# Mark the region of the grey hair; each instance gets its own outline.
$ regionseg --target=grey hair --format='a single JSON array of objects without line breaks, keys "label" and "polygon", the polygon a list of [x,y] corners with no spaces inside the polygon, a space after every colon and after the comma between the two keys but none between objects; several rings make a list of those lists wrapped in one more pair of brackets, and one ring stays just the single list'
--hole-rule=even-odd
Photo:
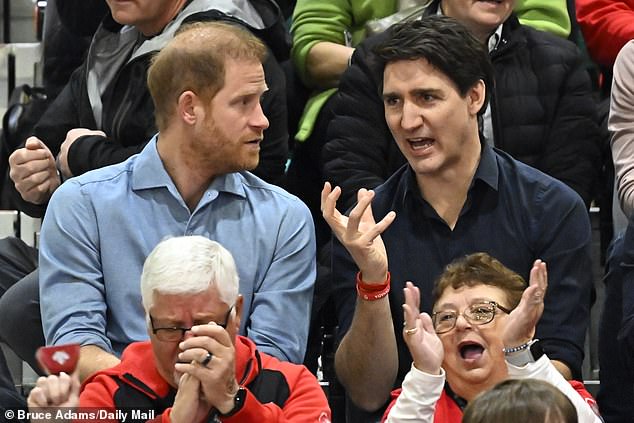
[{"label": "grey hair", "polygon": [[228,305],[234,304],[238,296],[239,280],[235,262],[230,252],[218,243],[202,236],[182,236],[165,239],[157,245],[145,260],[141,277],[141,292],[144,309],[147,313],[153,304],[153,293],[183,295],[190,295],[206,291],[213,286],[218,290],[220,300]]}]

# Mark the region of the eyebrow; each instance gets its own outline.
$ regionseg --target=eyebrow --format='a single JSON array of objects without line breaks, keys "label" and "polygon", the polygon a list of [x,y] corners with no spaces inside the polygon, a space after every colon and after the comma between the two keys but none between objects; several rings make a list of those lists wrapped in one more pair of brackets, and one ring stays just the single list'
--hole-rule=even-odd
[{"label": "eyebrow", "polygon": [[381,95],[383,99],[385,99],[389,97],[399,97],[399,94],[398,94],[394,92],[383,92]]},{"label": "eyebrow", "polygon": [[[441,96],[442,90],[434,88],[415,88],[408,91],[409,94],[415,96],[420,95],[433,94],[431,95]],[[381,96],[383,99],[397,97],[401,97],[401,94],[393,91],[389,91],[387,92],[383,92]]]},{"label": "eyebrow", "polygon": [[269,91],[269,86],[265,84],[262,88],[261,86],[255,87],[246,87],[242,92],[240,88],[236,93],[239,97],[240,96],[261,95],[262,94],[268,91]]},{"label": "eyebrow", "polygon": [[[162,318],[157,317],[153,315],[153,319],[155,323],[159,322],[160,323],[170,327],[181,327],[185,324],[183,321],[178,319]],[[192,320],[192,324],[195,325],[206,324],[212,321],[216,320],[208,315],[201,317],[194,317]],[[217,318],[223,318],[221,316]],[[198,323],[202,321],[204,323]]]},{"label": "eyebrow", "polygon": [[431,94],[439,96],[442,92],[442,90],[435,88],[416,88],[409,91],[410,94],[414,95]]}]

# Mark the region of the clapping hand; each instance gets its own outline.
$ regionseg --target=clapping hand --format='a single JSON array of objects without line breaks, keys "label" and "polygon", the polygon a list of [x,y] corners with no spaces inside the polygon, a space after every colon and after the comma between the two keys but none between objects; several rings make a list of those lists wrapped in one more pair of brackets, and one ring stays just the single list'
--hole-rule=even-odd
[{"label": "clapping hand", "polygon": [[535,332],[535,328],[543,312],[544,306],[544,299],[548,283],[548,279],[546,263],[536,259],[530,272],[529,285],[523,293],[519,304],[510,314],[507,324],[504,330],[503,337],[504,346],[508,348],[518,346],[530,341],[533,337]]},{"label": "clapping hand", "polygon": [[420,313],[420,293],[419,288],[412,284],[412,282],[407,282],[404,290],[405,304],[403,304],[404,320],[403,337],[413,359],[414,365],[417,369],[426,373],[435,375],[439,374],[444,355],[444,351],[442,343],[434,329],[431,317],[426,313]]}]

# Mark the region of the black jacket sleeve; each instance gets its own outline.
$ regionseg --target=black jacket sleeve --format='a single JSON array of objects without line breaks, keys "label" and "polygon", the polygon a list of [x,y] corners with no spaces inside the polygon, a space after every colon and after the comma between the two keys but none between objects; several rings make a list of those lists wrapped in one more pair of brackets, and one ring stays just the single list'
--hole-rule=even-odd
[{"label": "black jacket sleeve", "polygon": [[[33,130],[33,135],[39,138],[51,151],[54,156],[58,154],[61,146],[69,130],[80,126],[78,103],[76,95],[79,89],[79,82],[83,75],[83,68],[79,67],[72,75],[68,83],[42,116]],[[43,217],[46,205],[37,205],[24,200],[7,175],[6,182],[3,188],[3,201],[8,205],[33,217]]]}]

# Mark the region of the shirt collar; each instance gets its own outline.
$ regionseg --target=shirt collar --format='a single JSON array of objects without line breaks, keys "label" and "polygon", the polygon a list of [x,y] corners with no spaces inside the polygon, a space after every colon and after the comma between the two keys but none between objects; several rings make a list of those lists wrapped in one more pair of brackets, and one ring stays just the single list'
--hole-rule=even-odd
[{"label": "shirt collar", "polygon": [[[157,142],[159,134],[156,134],[145,147],[138,156],[133,166],[132,185],[132,190],[139,190],[166,187],[176,195],[180,196],[171,178],[165,169],[162,161],[158,153]],[[246,197],[241,175],[238,171],[217,176],[208,187],[205,193],[224,192],[231,193],[242,197]],[[206,197],[216,198],[216,195]]]},{"label": "shirt collar", "polygon": [[496,155],[492,147],[485,143],[482,143],[482,146],[480,162],[474,176],[474,181],[481,180],[495,190],[498,191],[499,172],[497,164]]},{"label": "shirt collar", "polygon": [[502,38],[503,23],[499,25],[494,33],[490,35],[487,45],[489,53],[496,49],[498,46]]},{"label": "shirt collar", "polygon": [[[482,142],[481,157],[472,182],[469,189],[473,188],[475,181],[480,180],[496,191],[498,190],[499,172],[497,165],[496,154],[492,147]],[[421,196],[414,171],[408,164],[407,166],[405,180],[406,187],[404,193],[405,197],[409,195],[420,198]]]},{"label": "shirt collar", "polygon": [[[487,46],[489,53],[496,49],[498,46],[502,38],[503,22],[496,29],[489,37],[487,44]],[[442,11],[440,2],[439,1],[436,13],[438,15],[444,15]]]}]

